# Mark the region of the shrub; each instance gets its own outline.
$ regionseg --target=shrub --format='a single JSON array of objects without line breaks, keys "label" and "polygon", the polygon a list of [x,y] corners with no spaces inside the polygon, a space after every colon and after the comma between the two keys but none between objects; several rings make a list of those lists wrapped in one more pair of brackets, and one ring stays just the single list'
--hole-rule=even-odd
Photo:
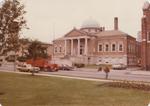
[{"label": "shrub", "polygon": [[135,83],[127,81],[123,81],[125,82],[112,82],[108,83],[107,82],[108,86],[113,87],[123,88],[130,89],[135,89],[139,90],[150,91],[150,85],[142,83]]},{"label": "shrub", "polygon": [[78,68],[81,68],[85,66],[85,64],[81,63],[75,63],[74,66]]},{"label": "shrub", "polygon": [[98,73],[100,71],[102,71],[102,67],[99,67],[98,69]]},{"label": "shrub", "polygon": [[27,58],[28,57],[22,56],[21,56],[16,59],[20,62],[26,62]]}]

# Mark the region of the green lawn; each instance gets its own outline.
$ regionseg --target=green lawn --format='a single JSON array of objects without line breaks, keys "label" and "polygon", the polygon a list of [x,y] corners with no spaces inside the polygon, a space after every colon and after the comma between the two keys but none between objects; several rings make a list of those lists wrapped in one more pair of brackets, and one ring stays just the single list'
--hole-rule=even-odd
[{"label": "green lawn", "polygon": [[87,81],[68,79],[62,78],[48,77],[36,76],[24,75],[8,73],[0,72],[0,103],[4,106],[147,106],[148,102],[150,102],[150,92],[135,90],[128,89],[114,88],[103,86],[101,85],[104,83],[97,82]]}]

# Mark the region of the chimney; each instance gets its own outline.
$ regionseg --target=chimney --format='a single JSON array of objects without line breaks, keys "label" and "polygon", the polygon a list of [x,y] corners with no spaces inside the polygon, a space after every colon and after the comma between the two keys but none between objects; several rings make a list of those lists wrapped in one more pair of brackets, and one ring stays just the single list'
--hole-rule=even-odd
[{"label": "chimney", "polygon": [[115,17],[114,20],[114,30],[118,30],[118,17]]}]

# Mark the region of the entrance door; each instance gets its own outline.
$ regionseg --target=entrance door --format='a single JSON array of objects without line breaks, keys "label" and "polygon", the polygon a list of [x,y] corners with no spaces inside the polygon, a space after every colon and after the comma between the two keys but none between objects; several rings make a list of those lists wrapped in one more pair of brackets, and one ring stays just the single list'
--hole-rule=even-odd
[{"label": "entrance door", "polygon": [[82,44],[80,47],[80,55],[83,55],[84,53],[84,46]]}]

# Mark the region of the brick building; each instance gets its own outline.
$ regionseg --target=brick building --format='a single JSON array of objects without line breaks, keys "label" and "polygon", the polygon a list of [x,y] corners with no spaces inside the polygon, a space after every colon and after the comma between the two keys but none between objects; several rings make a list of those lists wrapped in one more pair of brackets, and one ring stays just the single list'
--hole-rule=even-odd
[{"label": "brick building", "polygon": [[74,63],[95,64],[99,62],[104,63],[116,64],[120,64],[121,63],[129,66],[133,66],[137,65],[136,48],[137,43],[135,38],[119,30],[118,25],[118,17],[114,18],[114,29],[112,30],[105,30],[105,27],[101,27],[95,20],[89,19],[91,20],[86,20],[82,25],[80,29],[76,29],[76,28],[73,29],[68,33],[62,37],[53,41],[54,45],[54,54],[53,59],[67,59],[73,62]]},{"label": "brick building", "polygon": [[141,56],[142,68],[145,70],[150,70],[150,4],[148,1],[144,3],[143,10],[142,25],[142,35],[141,33],[142,37],[142,45],[141,49],[142,48],[141,52]]}]

